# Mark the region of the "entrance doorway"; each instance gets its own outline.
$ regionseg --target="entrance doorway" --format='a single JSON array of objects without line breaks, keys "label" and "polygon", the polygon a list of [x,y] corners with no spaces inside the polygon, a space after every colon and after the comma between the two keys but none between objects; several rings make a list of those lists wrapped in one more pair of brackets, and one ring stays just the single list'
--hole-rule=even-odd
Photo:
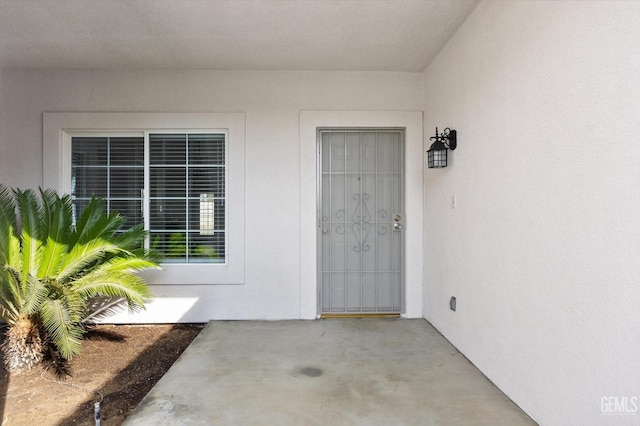
[{"label": "entrance doorway", "polygon": [[404,204],[404,131],[400,129],[322,129],[318,131],[319,168],[318,226],[319,256],[319,309],[322,316],[350,315],[400,314],[404,308],[404,225],[405,221]]}]

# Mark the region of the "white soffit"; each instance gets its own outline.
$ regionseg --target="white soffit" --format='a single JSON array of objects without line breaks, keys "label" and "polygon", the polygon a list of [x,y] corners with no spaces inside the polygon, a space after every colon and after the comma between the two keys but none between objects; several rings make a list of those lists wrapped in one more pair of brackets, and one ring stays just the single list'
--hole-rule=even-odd
[{"label": "white soffit", "polygon": [[321,70],[420,72],[425,69],[477,4],[477,0],[0,0],[0,68],[172,69]]}]

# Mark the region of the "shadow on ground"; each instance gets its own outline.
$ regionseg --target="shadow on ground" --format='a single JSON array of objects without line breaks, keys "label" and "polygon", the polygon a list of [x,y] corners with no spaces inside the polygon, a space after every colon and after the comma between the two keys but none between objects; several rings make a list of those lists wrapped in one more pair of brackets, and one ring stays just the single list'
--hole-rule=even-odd
[{"label": "shadow on ground", "polygon": [[[203,327],[203,324],[175,324],[152,344],[115,376],[97,390],[103,393],[104,399],[101,405],[101,419],[105,424],[118,425],[122,423],[131,412],[177,359]],[[93,416],[95,403],[100,398],[96,395],[92,395],[79,405],[75,412],[62,421],[59,425],[96,425]],[[98,333],[90,333],[86,338],[86,343],[95,340],[125,341],[124,337],[114,332],[105,331]],[[171,351],[167,351],[166,339],[176,339],[177,337],[185,343]]]}]

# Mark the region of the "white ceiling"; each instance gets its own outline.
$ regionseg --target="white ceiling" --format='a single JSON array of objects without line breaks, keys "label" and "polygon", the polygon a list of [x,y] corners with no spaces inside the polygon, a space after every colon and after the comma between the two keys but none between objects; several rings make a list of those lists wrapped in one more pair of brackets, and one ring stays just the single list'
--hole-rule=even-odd
[{"label": "white ceiling", "polygon": [[430,63],[476,5],[476,0],[0,0],[0,68],[187,69],[311,70],[422,71]]}]

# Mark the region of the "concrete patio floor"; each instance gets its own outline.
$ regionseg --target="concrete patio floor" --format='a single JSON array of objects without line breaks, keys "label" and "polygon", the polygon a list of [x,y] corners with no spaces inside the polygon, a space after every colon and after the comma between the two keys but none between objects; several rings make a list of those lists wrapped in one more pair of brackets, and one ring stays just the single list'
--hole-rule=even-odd
[{"label": "concrete patio floor", "polygon": [[532,425],[536,424],[484,376],[425,320],[379,319],[328,319],[313,321],[214,321],[209,323],[175,364],[150,392],[126,421],[126,425],[464,425]]}]

